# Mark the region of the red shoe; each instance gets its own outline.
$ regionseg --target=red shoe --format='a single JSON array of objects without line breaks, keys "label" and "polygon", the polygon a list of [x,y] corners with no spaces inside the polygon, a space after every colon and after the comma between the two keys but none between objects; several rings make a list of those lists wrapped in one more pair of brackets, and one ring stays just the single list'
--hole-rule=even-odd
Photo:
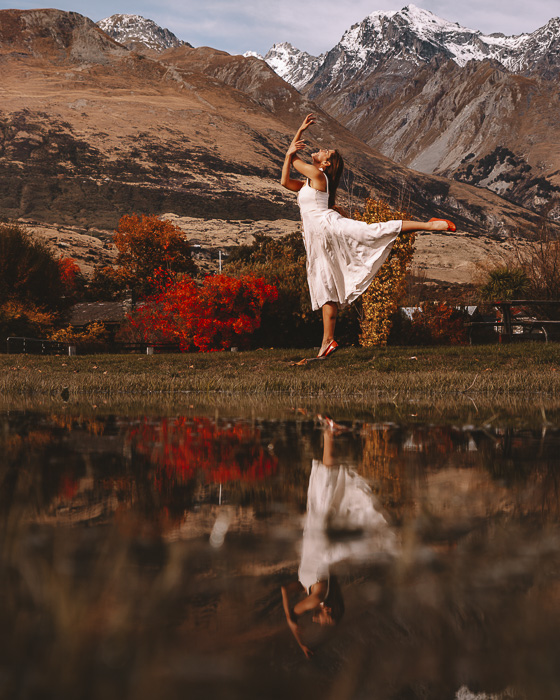
[{"label": "red shoe", "polygon": [[325,359],[330,355],[334,353],[338,348],[338,344],[334,339],[327,347],[324,352],[318,355],[318,359]]},{"label": "red shoe", "polygon": [[456,227],[454,223],[448,220],[439,218],[432,218],[428,221],[430,222],[441,221],[445,221],[446,222],[448,226],[447,231],[451,232],[455,232],[456,231]]}]

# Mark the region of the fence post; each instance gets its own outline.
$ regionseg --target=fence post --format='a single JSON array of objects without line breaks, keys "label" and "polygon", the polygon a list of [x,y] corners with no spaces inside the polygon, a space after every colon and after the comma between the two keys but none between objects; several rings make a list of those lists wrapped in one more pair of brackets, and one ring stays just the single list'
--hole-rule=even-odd
[{"label": "fence post", "polygon": [[76,346],[70,345],[68,347],[68,355],[71,356],[75,356],[76,354]]}]

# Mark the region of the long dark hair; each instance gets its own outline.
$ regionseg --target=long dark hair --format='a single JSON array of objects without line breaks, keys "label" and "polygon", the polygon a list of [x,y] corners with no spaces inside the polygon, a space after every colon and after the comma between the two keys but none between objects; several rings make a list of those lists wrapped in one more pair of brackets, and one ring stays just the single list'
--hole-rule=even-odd
[{"label": "long dark hair", "polygon": [[324,601],[325,605],[331,608],[331,616],[335,624],[338,624],[343,616],[345,611],[344,601],[342,591],[337,576],[333,574],[329,576],[329,585],[328,594]]},{"label": "long dark hair", "polygon": [[336,193],[344,167],[344,162],[342,157],[336,149],[329,157],[330,164],[323,169],[328,179],[329,189],[329,198],[328,202],[329,208],[333,208],[335,204]]}]

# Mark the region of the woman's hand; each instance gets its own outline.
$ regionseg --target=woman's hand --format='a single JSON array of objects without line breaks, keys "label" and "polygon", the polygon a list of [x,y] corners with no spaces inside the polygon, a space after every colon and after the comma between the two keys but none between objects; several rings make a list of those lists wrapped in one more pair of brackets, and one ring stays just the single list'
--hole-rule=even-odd
[{"label": "woman's hand", "polygon": [[294,636],[298,637],[299,633],[299,629],[297,621],[294,620],[290,618],[287,618],[287,623],[290,630]]},{"label": "woman's hand", "polygon": [[288,148],[287,155],[291,157],[297,153],[297,152],[306,148],[306,144],[304,140],[299,140],[291,143],[290,147]]},{"label": "woman's hand", "polygon": [[303,121],[299,131],[302,132],[306,130],[308,128],[313,124],[315,123],[315,119],[314,115],[311,113],[305,117],[304,121]]}]

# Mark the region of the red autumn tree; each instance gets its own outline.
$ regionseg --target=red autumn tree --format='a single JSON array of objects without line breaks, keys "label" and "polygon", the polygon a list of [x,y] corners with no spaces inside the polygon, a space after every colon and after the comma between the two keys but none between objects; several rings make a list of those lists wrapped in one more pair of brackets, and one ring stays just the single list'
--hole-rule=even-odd
[{"label": "red autumn tree", "polygon": [[233,346],[248,347],[251,334],[260,326],[261,314],[264,304],[276,300],[279,295],[275,286],[267,284],[263,278],[256,278],[248,275],[240,278],[234,278],[223,275],[207,276],[200,287],[190,278],[186,276],[178,280],[169,280],[163,271],[151,282],[158,287],[158,291],[147,299],[130,318],[131,324],[141,335],[146,342],[168,342],[177,343],[183,351],[197,350],[202,352],[229,349]]},{"label": "red autumn tree", "polygon": [[[195,271],[195,265],[191,257],[190,245],[181,229],[172,223],[153,215],[146,216],[133,214],[121,217],[113,239],[118,252],[114,273],[115,279],[122,285],[126,285],[142,296],[153,291],[151,281],[157,269],[172,278],[179,273],[191,273]],[[106,267],[103,272],[108,273]]]},{"label": "red autumn tree", "polygon": [[74,259],[69,257],[61,257],[58,261],[60,276],[66,298],[71,301],[75,301],[83,293],[84,285],[84,279],[79,267]]},{"label": "red autumn tree", "polygon": [[138,453],[145,455],[157,469],[157,479],[175,479],[186,481],[201,476],[206,482],[223,483],[233,481],[249,482],[263,479],[275,473],[279,461],[261,443],[260,431],[249,424],[238,422],[234,424],[221,425],[204,417],[185,418],[181,417],[174,420],[167,418],[156,424],[147,420],[130,431],[128,439]]},{"label": "red autumn tree", "polygon": [[422,305],[421,309],[416,310],[412,317],[412,339],[417,342],[423,344],[450,345],[462,345],[467,343],[467,332],[463,315],[451,306],[445,302],[429,302]]}]

